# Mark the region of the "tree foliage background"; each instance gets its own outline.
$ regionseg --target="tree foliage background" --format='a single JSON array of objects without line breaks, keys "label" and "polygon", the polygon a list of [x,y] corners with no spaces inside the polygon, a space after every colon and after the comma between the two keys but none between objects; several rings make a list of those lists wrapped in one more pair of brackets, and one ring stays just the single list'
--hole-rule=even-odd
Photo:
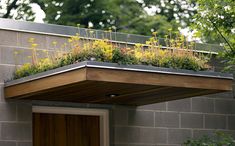
[{"label": "tree foliage background", "polygon": [[224,58],[224,61],[228,64],[227,68],[235,68],[235,1],[233,0],[197,0],[198,5],[197,12],[198,12],[194,17],[194,22],[192,25],[193,28],[198,30],[202,35],[201,36],[205,40],[209,39],[209,41],[220,43],[224,44],[225,49],[224,50],[220,55]]},{"label": "tree foliage background", "polygon": [[[152,31],[157,31],[160,37],[164,37],[168,32],[168,30],[178,31],[178,27],[185,28],[190,28],[197,31],[196,36],[201,38],[201,41],[205,42],[222,44],[226,47],[221,55],[231,67],[235,64],[235,0],[0,0],[0,17],[7,18],[20,19],[34,21],[35,15],[31,8],[32,4],[37,4],[45,12],[46,16],[44,21],[50,23],[77,26],[75,25],[79,24],[83,27],[88,27],[91,23],[95,29],[109,29],[111,28],[116,31],[140,34],[145,35],[150,35]],[[151,14],[147,13],[146,9],[153,10]]]},{"label": "tree foliage background", "polygon": [[27,0],[0,0],[0,17],[5,18],[11,18],[25,20],[29,21],[33,21],[35,17],[33,16],[35,15],[32,10],[31,5],[30,7],[31,2]]},{"label": "tree foliage background", "polygon": [[[0,7],[0,17],[7,18],[11,18],[29,20],[34,20],[34,15],[31,9],[30,4],[34,3],[39,5],[46,14],[45,22],[57,24],[70,25],[75,26],[79,24],[84,27],[88,27],[90,22],[93,24],[93,28],[98,29],[108,29],[111,27],[115,29],[120,32],[136,33],[137,34],[150,35],[152,31],[158,31],[160,36],[163,37],[168,31],[168,29],[172,29],[174,31],[178,31],[178,27],[186,27],[190,22],[188,18],[192,16],[196,12],[194,8],[195,3],[189,2],[189,0],[120,0],[1,0],[5,2],[4,7]],[[154,8],[154,12],[150,16],[145,10],[150,8]],[[5,10],[9,12],[3,11]]]}]

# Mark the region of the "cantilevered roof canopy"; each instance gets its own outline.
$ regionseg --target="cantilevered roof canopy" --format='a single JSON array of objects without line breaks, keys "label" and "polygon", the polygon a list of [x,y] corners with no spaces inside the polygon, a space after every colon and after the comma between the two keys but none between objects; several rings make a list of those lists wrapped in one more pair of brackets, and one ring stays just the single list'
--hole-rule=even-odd
[{"label": "cantilevered roof canopy", "polygon": [[197,72],[185,70],[180,70],[161,68],[151,66],[137,65],[121,65],[110,63],[105,63],[89,61],[63,67],[31,76],[5,83],[5,99],[18,99],[41,100],[67,101],[85,103],[99,103],[112,104],[135,105],[142,105],[178,99],[215,93],[232,90],[232,82],[233,78],[232,75],[212,72]]}]

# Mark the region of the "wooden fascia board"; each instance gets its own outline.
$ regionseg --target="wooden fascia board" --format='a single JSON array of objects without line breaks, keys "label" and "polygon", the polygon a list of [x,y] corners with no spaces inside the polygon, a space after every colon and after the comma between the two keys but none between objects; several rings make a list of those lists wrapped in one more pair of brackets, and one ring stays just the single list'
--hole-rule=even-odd
[{"label": "wooden fascia board", "polygon": [[86,68],[82,68],[78,70],[75,70],[47,77],[19,84],[18,84],[11,86],[5,87],[5,98],[9,98],[21,96],[34,93],[40,92],[44,90],[45,90],[62,86],[66,86],[66,85],[84,81],[86,81]]},{"label": "wooden fascia board", "polygon": [[232,90],[232,80],[229,79],[205,77],[196,76],[180,75],[168,74],[158,73],[142,72],[130,71],[116,70],[108,69],[92,68],[88,68],[87,71],[87,80],[96,81],[114,82],[127,83],[137,84],[150,85],[166,86],[173,87],[197,88],[200,89],[221,90],[227,91]]}]

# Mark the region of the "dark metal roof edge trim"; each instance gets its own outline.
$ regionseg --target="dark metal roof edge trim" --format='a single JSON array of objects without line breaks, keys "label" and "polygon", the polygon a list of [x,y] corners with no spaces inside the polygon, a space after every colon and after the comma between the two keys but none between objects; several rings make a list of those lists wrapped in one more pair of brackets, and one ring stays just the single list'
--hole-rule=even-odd
[{"label": "dark metal roof edge trim", "polygon": [[166,74],[178,75],[187,76],[204,77],[215,78],[219,78],[224,79],[233,80],[233,76],[232,74],[216,72],[202,71],[195,71],[180,69],[175,69],[158,67],[143,65],[120,65],[116,63],[97,62],[95,61],[85,61],[78,63],[58,68],[44,72],[33,75],[15,80],[10,81],[6,82],[4,86],[7,87],[27,82],[51,76],[75,70],[87,67],[90,68],[98,68],[105,69],[120,70],[127,71],[144,72],[155,73]]}]

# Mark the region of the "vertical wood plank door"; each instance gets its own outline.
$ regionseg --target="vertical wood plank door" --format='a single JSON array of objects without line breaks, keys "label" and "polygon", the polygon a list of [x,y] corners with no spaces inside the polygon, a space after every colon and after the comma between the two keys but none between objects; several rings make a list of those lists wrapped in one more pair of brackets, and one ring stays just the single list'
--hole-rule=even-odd
[{"label": "vertical wood plank door", "polygon": [[74,115],[60,114],[35,113],[33,113],[33,146],[100,146],[100,123],[99,116]]}]

